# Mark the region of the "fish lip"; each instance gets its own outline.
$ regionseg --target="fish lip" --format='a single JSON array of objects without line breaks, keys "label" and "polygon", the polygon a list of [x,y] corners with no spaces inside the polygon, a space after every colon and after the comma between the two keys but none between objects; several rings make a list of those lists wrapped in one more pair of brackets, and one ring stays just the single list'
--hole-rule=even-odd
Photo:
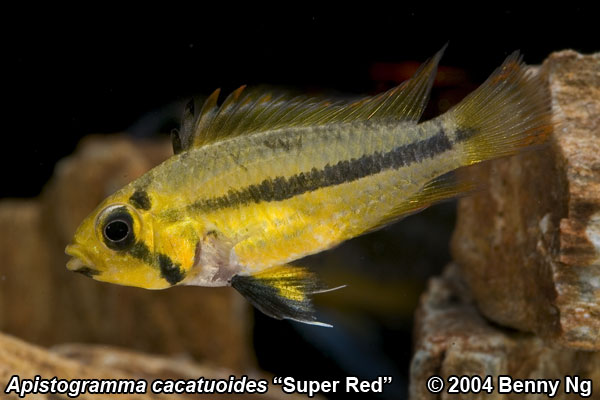
[{"label": "fish lip", "polygon": [[101,272],[97,270],[84,265],[77,269],[73,270],[73,272],[79,273],[87,277],[92,278],[93,278],[101,273]]},{"label": "fish lip", "polygon": [[78,244],[71,244],[66,247],[65,252],[68,255],[72,257],[67,263],[66,265],[69,270],[82,273],[88,276],[98,275],[101,272],[89,266],[93,264],[91,264],[83,252]]}]

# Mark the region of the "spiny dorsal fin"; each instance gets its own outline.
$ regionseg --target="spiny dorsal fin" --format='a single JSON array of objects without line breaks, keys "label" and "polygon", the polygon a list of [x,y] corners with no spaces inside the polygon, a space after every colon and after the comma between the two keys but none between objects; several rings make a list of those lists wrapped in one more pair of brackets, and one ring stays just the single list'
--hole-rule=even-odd
[{"label": "spiny dorsal fin", "polygon": [[210,95],[201,109],[192,103],[185,109],[181,131],[174,142],[180,151],[242,135],[289,127],[298,127],[350,122],[361,120],[393,119],[399,122],[416,123],[422,115],[431,89],[439,61],[446,45],[434,57],[421,66],[412,78],[400,85],[381,94],[352,101],[331,99],[319,97],[297,96],[285,92],[271,91],[260,88],[246,90],[244,85],[231,93],[225,100],[221,106],[217,106],[219,90]]},{"label": "spiny dorsal fin", "polygon": [[199,118],[207,108],[216,108],[216,103],[220,90],[218,89],[208,97],[203,104],[196,99],[193,99],[188,102],[184,108],[181,125],[179,131],[175,130],[171,132],[171,136],[174,153],[177,154],[191,147]]}]

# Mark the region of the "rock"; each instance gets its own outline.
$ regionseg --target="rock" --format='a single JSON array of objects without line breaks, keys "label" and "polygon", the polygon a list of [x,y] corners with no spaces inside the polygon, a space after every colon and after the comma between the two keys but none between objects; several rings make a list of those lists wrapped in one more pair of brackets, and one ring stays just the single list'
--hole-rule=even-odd
[{"label": "rock", "polygon": [[67,270],[64,249],[80,221],[106,196],[169,156],[171,151],[167,142],[136,141],[118,136],[96,136],[85,139],[73,155],[61,161],[40,198],[32,200],[1,200],[0,205],[0,306],[0,330],[31,342],[45,346],[68,342],[100,343],[165,354],[183,354],[236,370],[244,370],[254,364],[250,341],[249,305],[231,288],[180,287],[162,291],[151,291],[101,283]]},{"label": "rock", "polygon": [[34,337],[42,338],[53,331],[52,316],[47,307],[48,298],[47,294],[58,291],[51,286],[53,270],[49,267],[50,251],[41,232],[41,210],[38,200],[0,200],[0,257],[1,261],[0,266],[0,329],[24,333]]},{"label": "rock", "polygon": [[[508,375],[516,379],[561,379],[561,386],[556,399],[566,398],[564,391],[564,376],[569,375],[579,375],[581,379],[591,379],[595,386],[600,382],[600,352],[591,352],[576,350],[569,350],[550,345],[535,335],[504,328],[489,322],[481,316],[473,302],[465,283],[460,276],[461,272],[455,264],[450,264],[441,277],[431,279],[416,314],[415,337],[415,350],[410,369],[410,400],[453,398],[447,394],[433,394],[427,391],[426,384],[428,377],[439,375],[447,381],[448,376],[477,375],[483,377],[490,374],[496,389],[498,375]],[[505,399],[507,394],[499,394],[497,388],[492,394],[485,393],[454,396],[458,398]],[[594,387],[592,398],[600,399],[600,392]],[[512,394],[510,398],[519,398]]]},{"label": "rock", "polygon": [[[156,379],[164,380],[169,379],[197,380],[202,377],[206,379],[228,379],[232,375],[241,380],[241,374],[225,368],[216,368],[208,364],[198,364],[182,359],[153,356],[104,346],[64,345],[51,351],[32,345],[8,335],[0,334],[0,386],[4,399],[19,399],[18,395],[13,392],[9,394],[3,394],[13,375],[18,375],[20,379],[33,379],[37,375],[44,379],[54,378],[67,380],[80,379],[145,379],[149,385]],[[164,398],[171,399],[223,399],[228,398],[255,399],[256,395],[244,394],[226,395],[228,394],[160,395],[153,394],[149,386],[144,394],[111,395],[84,393],[77,399],[104,399],[108,398],[140,400]],[[260,397],[267,399],[297,399],[301,396],[284,394],[280,388],[269,384],[270,391]],[[25,398],[46,399],[67,398],[67,395],[33,394]],[[249,378],[256,380],[269,378],[255,374],[249,374]]]},{"label": "rock", "polygon": [[453,257],[460,266],[479,309],[486,317],[502,325],[537,334],[546,339],[572,349],[600,350],[600,53],[584,56],[570,50],[552,54],[544,63],[540,71],[547,76],[552,97],[553,112],[557,125],[549,145],[521,155],[488,163],[464,172],[487,188],[477,195],[459,200],[457,225],[452,241]]}]

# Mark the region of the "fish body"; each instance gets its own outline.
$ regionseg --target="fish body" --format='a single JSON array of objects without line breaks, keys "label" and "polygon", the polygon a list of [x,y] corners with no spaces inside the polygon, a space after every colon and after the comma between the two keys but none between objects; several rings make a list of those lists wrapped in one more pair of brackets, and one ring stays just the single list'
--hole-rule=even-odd
[{"label": "fish body", "polygon": [[181,132],[173,137],[174,156],[106,199],[81,225],[66,252],[74,257],[67,267],[102,281],[159,290],[174,285],[233,286],[264,312],[274,317],[316,323],[309,295],[325,290],[311,271],[287,264],[395,221],[408,214],[470,190],[472,185],[449,177],[449,172],[478,162],[512,154],[544,140],[551,128],[547,96],[539,80],[527,72],[515,53],[479,88],[447,113],[429,121],[418,123],[429,94],[442,50],[404,84],[380,95],[349,102],[239,89],[217,107],[218,90],[199,109],[192,104],[185,111]]}]

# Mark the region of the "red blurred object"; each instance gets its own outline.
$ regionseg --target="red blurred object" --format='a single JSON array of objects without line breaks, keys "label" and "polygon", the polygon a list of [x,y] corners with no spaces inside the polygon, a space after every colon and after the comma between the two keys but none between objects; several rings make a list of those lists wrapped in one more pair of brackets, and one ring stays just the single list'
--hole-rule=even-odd
[{"label": "red blurred object", "polygon": [[[373,81],[380,83],[387,83],[392,82],[398,84],[410,78],[416,71],[421,64],[420,62],[412,61],[395,63],[377,63],[373,64],[370,70],[370,76]],[[469,82],[468,75],[466,71],[460,68],[444,66],[439,66],[434,85],[440,87],[455,86],[464,84]]]},{"label": "red blurred object", "polygon": [[[456,104],[467,94],[478,86],[470,80],[468,72],[461,68],[446,66],[439,66],[430,100],[424,114],[425,119],[433,117],[448,110],[452,105]],[[422,63],[414,61],[405,61],[396,63],[386,62],[374,63],[370,69],[370,77],[374,84],[374,92],[378,93],[389,89],[411,78]]]}]

